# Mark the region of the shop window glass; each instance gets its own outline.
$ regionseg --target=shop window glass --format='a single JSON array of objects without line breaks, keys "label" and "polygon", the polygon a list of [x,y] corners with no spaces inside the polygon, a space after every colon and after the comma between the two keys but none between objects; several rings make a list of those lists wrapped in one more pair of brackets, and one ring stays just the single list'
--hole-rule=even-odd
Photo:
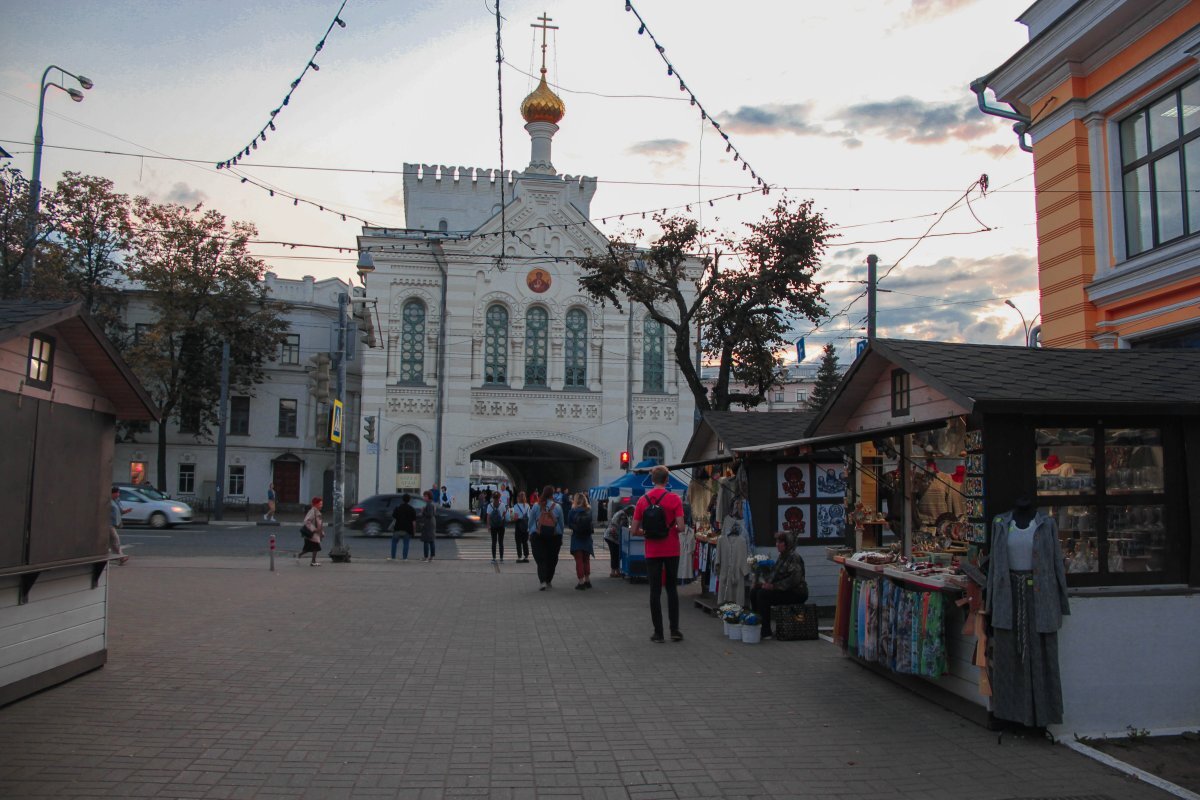
[{"label": "shop window glass", "polygon": [[1161,493],[1163,489],[1163,453],[1159,429],[1105,429],[1105,457],[1106,493],[1110,495],[1138,493]]},{"label": "shop window glass", "polygon": [[484,342],[484,384],[507,384],[508,312],[503,306],[493,305],[488,308],[486,314]]},{"label": "shop window glass", "polygon": [[1094,430],[1089,428],[1043,428],[1036,431],[1037,457],[1036,471],[1038,495],[1071,495],[1092,494],[1095,489],[1094,450]]},{"label": "shop window glass", "polygon": [[130,465],[130,482],[137,485],[147,482],[147,467],[146,462],[138,461],[133,461]]},{"label": "shop window glass", "polygon": [[544,308],[534,307],[528,311],[526,319],[525,362],[525,385],[543,387],[547,385],[548,321],[548,313]]},{"label": "shop window glass", "polygon": [[1094,585],[1149,582],[1181,579],[1179,558],[1171,558],[1172,546],[1169,536],[1162,429],[1150,428],[1063,428],[1036,429],[1038,505],[1057,520],[1066,568],[1073,584]]},{"label": "shop window glass", "polygon": [[402,382],[419,383],[423,381],[423,362],[426,313],[425,306],[420,300],[410,300],[403,306],[402,315],[400,349],[400,362],[398,380]]}]

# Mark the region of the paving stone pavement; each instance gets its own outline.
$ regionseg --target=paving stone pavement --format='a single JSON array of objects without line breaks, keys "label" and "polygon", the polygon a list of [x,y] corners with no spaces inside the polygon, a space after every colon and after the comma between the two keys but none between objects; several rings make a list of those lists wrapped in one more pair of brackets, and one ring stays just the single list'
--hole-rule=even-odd
[{"label": "paving stone pavement", "polygon": [[556,588],[538,593],[532,565],[493,566],[476,561],[326,563],[316,570],[284,558],[272,574],[262,559],[142,558],[110,571],[109,662],[104,668],[0,710],[0,798],[456,798],[642,800],[661,798],[969,798],[976,800],[1023,798],[1161,799],[1169,796],[1043,740],[999,737],[851,663],[826,642],[744,644],[725,640],[718,623],[692,607],[689,587],[681,600],[683,643],[651,644],[645,587],[606,578],[602,562],[593,592],[573,592],[573,564],[561,563]]}]

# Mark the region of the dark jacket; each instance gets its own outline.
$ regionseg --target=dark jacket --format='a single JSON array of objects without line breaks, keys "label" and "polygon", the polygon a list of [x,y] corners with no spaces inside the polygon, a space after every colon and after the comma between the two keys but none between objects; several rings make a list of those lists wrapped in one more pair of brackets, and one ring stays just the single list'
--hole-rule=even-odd
[{"label": "dark jacket", "polygon": [[797,549],[794,547],[779,555],[773,568],[769,581],[774,589],[778,591],[798,592],[803,591],[807,594],[807,587],[804,561]]},{"label": "dark jacket", "polygon": [[422,527],[421,532],[421,540],[427,542],[433,542],[435,537],[437,524],[436,519],[436,506],[432,503],[426,503],[422,509],[420,515],[421,523]]},{"label": "dark jacket", "polygon": [[415,533],[416,510],[411,504],[403,502],[393,510],[394,528],[395,534],[405,534],[412,537]]},{"label": "dark jacket", "polygon": [[[1064,565],[1055,519],[1039,511],[1035,516],[1036,527],[1034,532],[1033,569],[1034,591],[1038,600],[1035,604],[1035,625],[1037,633],[1050,633],[1058,631],[1062,623],[1062,616],[1070,613]],[[1013,604],[1007,541],[1012,512],[995,516],[993,521],[985,607],[994,628],[1009,630],[1013,629]]]}]

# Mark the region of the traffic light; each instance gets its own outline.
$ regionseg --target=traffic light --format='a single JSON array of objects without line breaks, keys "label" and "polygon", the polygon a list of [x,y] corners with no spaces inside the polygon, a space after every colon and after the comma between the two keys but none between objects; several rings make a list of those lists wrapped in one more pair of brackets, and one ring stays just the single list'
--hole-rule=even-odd
[{"label": "traffic light", "polygon": [[621,469],[627,471],[630,467],[630,455],[629,451],[621,451],[619,456]]},{"label": "traffic light", "polygon": [[331,399],[330,393],[331,379],[331,358],[329,353],[321,352],[309,357],[309,366],[307,370],[309,374],[309,391],[318,402],[329,403]]},{"label": "traffic light", "polygon": [[363,417],[364,425],[364,430],[363,437],[366,442],[371,443],[375,443],[376,429],[376,417],[373,415]]},{"label": "traffic light", "polygon": [[365,289],[361,290],[355,286],[355,296],[351,297],[352,318],[357,327],[361,343],[373,349],[376,345],[375,327],[371,314],[371,310],[365,297]]}]

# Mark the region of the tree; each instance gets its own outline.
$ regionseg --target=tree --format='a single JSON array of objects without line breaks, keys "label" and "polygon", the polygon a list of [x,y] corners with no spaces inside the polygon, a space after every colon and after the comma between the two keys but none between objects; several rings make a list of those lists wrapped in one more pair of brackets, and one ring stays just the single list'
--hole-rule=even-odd
[{"label": "tree", "polygon": [[[792,324],[802,318],[816,322],[825,312],[821,285],[814,280],[831,226],[812,206],[812,201],[793,202],[784,197],[760,222],[747,224],[750,233],[741,240],[719,236],[713,245],[706,243],[713,233],[688,218],[655,216],[663,235],[646,250],[635,250],[619,239],[611,240],[606,254],[582,258],[580,287],[595,300],[621,308],[623,300],[645,306],[648,314],[674,333],[673,356],[696,401],[698,410],[727,410],[734,405],[753,406],[763,401],[766,392],[782,378],[777,354],[785,347]],[[709,395],[690,352],[691,332],[697,325],[702,333],[706,358],[717,363],[717,379]],[[722,258],[736,253],[739,266],[722,268]],[[745,383],[749,391],[730,391],[731,383]]]},{"label": "tree", "polygon": [[823,353],[814,388],[808,400],[808,410],[819,411],[833,395],[840,381],[841,376],[838,370],[838,358],[833,343],[827,343],[823,349]]},{"label": "tree", "polygon": [[21,265],[26,250],[27,226],[29,206],[29,184],[20,171],[6,165],[0,169],[0,298],[7,299],[15,298],[20,295]]},{"label": "tree", "polygon": [[66,172],[53,191],[45,197],[46,222],[56,246],[61,252],[61,283],[83,301],[88,312],[96,318],[112,339],[120,340],[124,332],[119,281],[126,269],[120,255],[129,248],[132,237],[131,204],[128,195],[114,193],[114,184],[109,179]]},{"label": "tree", "polygon": [[159,486],[166,486],[166,422],[179,422],[185,413],[200,439],[209,438],[208,429],[217,422],[222,345],[225,340],[231,344],[230,391],[253,395],[253,386],[263,379],[263,363],[274,357],[287,332],[287,322],[280,316],[287,308],[269,300],[262,283],[264,263],[248,254],[247,241],[258,232],[247,222],[226,223],[225,217],[216,211],[170,204],[158,205],[139,197],[133,205],[139,228],[133,236],[130,276],[146,291],[157,320],[126,352],[133,367],[160,407],[163,417],[158,429],[157,468]]}]

